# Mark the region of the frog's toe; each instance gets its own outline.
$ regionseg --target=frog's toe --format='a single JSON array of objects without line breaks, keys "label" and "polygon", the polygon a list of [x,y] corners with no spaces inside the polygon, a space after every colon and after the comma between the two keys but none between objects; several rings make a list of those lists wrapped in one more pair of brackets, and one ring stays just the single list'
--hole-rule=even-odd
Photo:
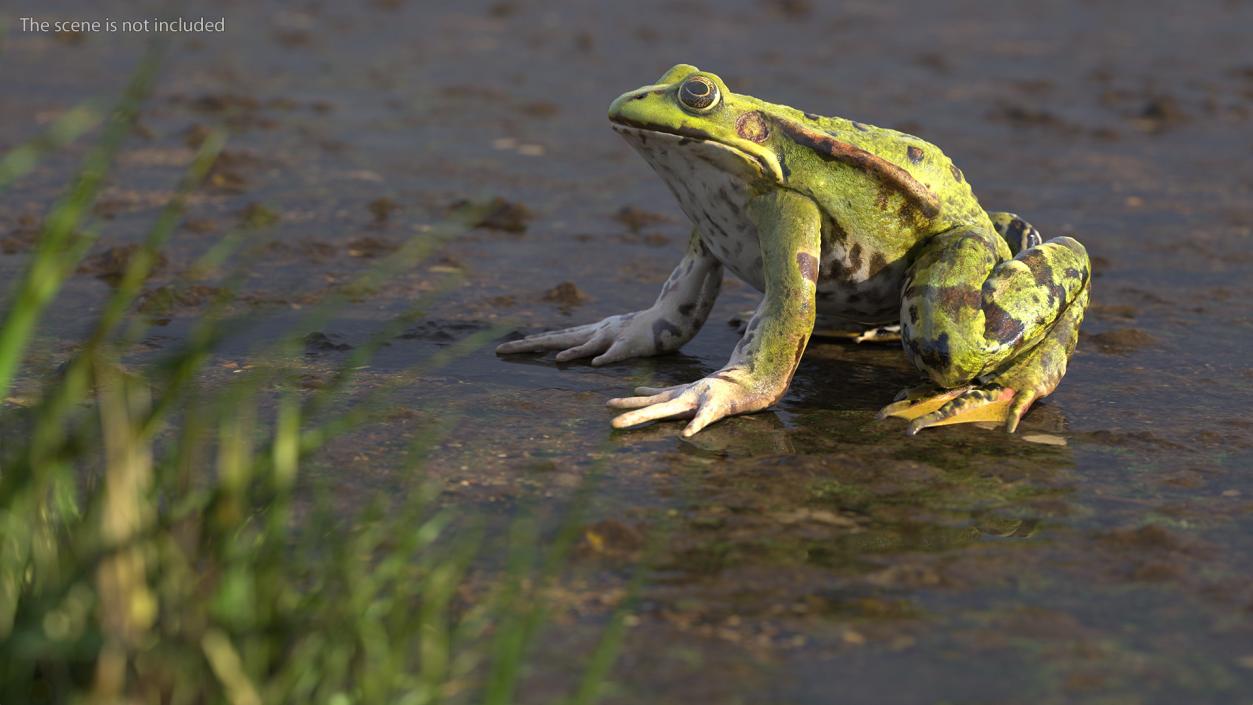
[{"label": "frog's toe", "polygon": [[686,384],[680,384],[666,387],[652,387],[642,386],[634,388],[635,394],[640,395],[649,396],[671,391],[683,389],[690,385]]},{"label": "frog's toe", "polygon": [[910,420],[934,411],[970,387],[962,387],[951,389],[943,389],[931,383],[927,383],[903,390],[899,393],[893,403],[882,408],[877,415],[880,420],[890,416]]},{"label": "frog's toe", "polygon": [[640,387],[636,389],[637,396],[630,397],[612,398],[607,401],[607,407],[621,409],[637,409],[672,400],[681,394],[689,385],[680,385],[675,387],[658,389],[654,388]]},{"label": "frog's toe", "polygon": [[575,346],[579,346],[588,342],[597,330],[598,324],[587,324],[573,328],[530,335],[518,340],[510,341],[498,345],[495,352],[499,355],[506,355],[522,353],[547,352],[553,350],[561,350]]},{"label": "frog's toe", "polygon": [[955,390],[955,394],[940,395],[917,403],[905,409],[903,413],[891,414],[911,421],[905,432],[911,436],[924,428],[965,423],[989,423],[1003,426],[1010,432],[1016,429],[1019,420],[1035,398],[1034,394],[1019,395],[1015,390],[995,384]]},{"label": "frog's toe", "polygon": [[733,372],[725,370],[693,383],[666,388],[637,388],[636,392],[642,396],[610,399],[608,407],[630,410],[612,419],[611,426],[622,429],[653,421],[676,419],[691,419],[682,432],[683,437],[690,437],[712,423],[729,416],[761,410],[773,402],[777,395],[770,395],[734,377]]},{"label": "frog's toe", "polygon": [[639,346],[633,345],[626,341],[619,340],[613,342],[605,351],[595,357],[590,361],[592,366],[600,366],[636,357],[645,351]]}]

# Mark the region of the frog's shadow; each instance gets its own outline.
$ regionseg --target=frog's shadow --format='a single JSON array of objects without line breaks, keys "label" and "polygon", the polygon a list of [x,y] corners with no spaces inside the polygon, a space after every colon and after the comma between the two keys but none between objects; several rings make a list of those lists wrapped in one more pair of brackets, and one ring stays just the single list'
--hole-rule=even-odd
[{"label": "frog's shadow", "polygon": [[[839,411],[876,411],[891,402],[901,389],[921,383],[921,378],[911,370],[875,362],[807,356],[802,361],[783,400],[788,409]],[[648,377],[647,386],[663,387],[688,383],[717,372],[718,367],[699,356],[676,352],[654,357],[624,361],[599,369],[617,369],[636,377]],[[557,363],[558,369],[588,363],[575,361],[568,363]],[[837,342],[831,344],[841,346],[848,344]]]},{"label": "frog's shadow", "polygon": [[921,381],[916,374],[892,366],[844,359],[812,359],[802,361],[795,374],[785,399],[788,407],[795,409],[808,409],[832,411],[877,411],[893,401],[898,392]]}]

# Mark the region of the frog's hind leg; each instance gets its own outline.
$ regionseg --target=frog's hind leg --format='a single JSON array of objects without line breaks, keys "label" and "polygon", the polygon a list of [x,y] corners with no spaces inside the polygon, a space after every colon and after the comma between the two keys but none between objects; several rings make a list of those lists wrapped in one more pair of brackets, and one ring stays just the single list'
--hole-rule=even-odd
[{"label": "frog's hind leg", "polygon": [[1024,251],[1042,244],[1043,240],[1042,236],[1036,228],[1016,214],[1005,212],[989,212],[988,216],[997,232],[1008,244],[1011,252],[1015,256]]},{"label": "frog's hind leg", "polygon": [[1069,305],[1042,341],[1019,358],[1014,358],[1002,369],[980,377],[975,384],[947,390],[939,390],[932,385],[924,385],[935,390],[931,395],[917,393],[882,409],[880,418],[891,416],[911,421],[906,433],[912,435],[926,427],[983,422],[1003,426],[1012,433],[1034,402],[1055,390],[1065,372],[1078,340],[1078,333],[1089,298],[1089,289],[1085,286],[1076,300]]},{"label": "frog's hind leg", "polygon": [[1089,262],[1083,246],[1071,238],[1058,238],[1026,249],[1010,260],[1004,257],[1009,249],[1000,234],[959,228],[933,238],[908,272],[902,303],[902,334],[907,355],[935,383],[931,391],[915,389],[903,400],[885,408],[880,414],[910,420],[909,433],[931,426],[973,422],[994,422],[1012,432],[1035,400],[1052,392],[1065,372],[1088,300]]}]

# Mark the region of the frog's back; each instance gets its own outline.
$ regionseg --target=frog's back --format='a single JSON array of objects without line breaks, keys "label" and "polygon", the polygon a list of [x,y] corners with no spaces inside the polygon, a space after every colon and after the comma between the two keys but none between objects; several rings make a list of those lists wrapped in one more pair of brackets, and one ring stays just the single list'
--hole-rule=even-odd
[{"label": "frog's back", "polygon": [[[810,196],[827,212],[836,215],[859,205],[846,194],[849,187],[857,191],[872,188],[876,193],[872,201],[880,212],[895,204],[897,214],[916,230],[938,232],[961,223],[985,225],[986,216],[963,173],[940,148],[914,135],[845,118],[822,116],[780,105],[766,104],[778,128],[786,132],[790,146],[785,157],[787,163],[804,165],[801,169],[787,168],[786,185]],[[894,194],[900,202],[892,204]]]}]

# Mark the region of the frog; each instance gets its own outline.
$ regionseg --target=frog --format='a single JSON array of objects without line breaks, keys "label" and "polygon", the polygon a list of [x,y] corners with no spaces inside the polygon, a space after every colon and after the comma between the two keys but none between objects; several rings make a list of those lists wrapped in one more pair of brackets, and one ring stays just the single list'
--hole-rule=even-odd
[{"label": "frog", "polygon": [[1035,227],[1014,213],[984,211],[961,169],[935,145],[907,133],[841,117],[828,117],[732,92],[717,74],[679,63],[654,82],[618,96],[608,108],[609,125],[635,149],[665,183],[692,224],[685,253],[650,307],[583,325],[528,336],[498,345],[500,355],[556,352],[556,362],[589,359],[593,367],[675,351],[695,336],[709,316],[727,271],[763,294],[725,366],[695,381],[671,386],[634,388],[634,394],[608,399],[617,430],[665,420],[687,420],[680,434],[688,438],[721,419],[770,409],[784,397],[817,325],[899,327],[899,345],[922,379],[880,410],[878,417],[904,419],[906,434],[948,424],[979,423],[1014,432],[1033,403],[1053,392],[1066,372],[1090,296],[1091,263],[1085,247],[1072,236],[1045,239]]}]

